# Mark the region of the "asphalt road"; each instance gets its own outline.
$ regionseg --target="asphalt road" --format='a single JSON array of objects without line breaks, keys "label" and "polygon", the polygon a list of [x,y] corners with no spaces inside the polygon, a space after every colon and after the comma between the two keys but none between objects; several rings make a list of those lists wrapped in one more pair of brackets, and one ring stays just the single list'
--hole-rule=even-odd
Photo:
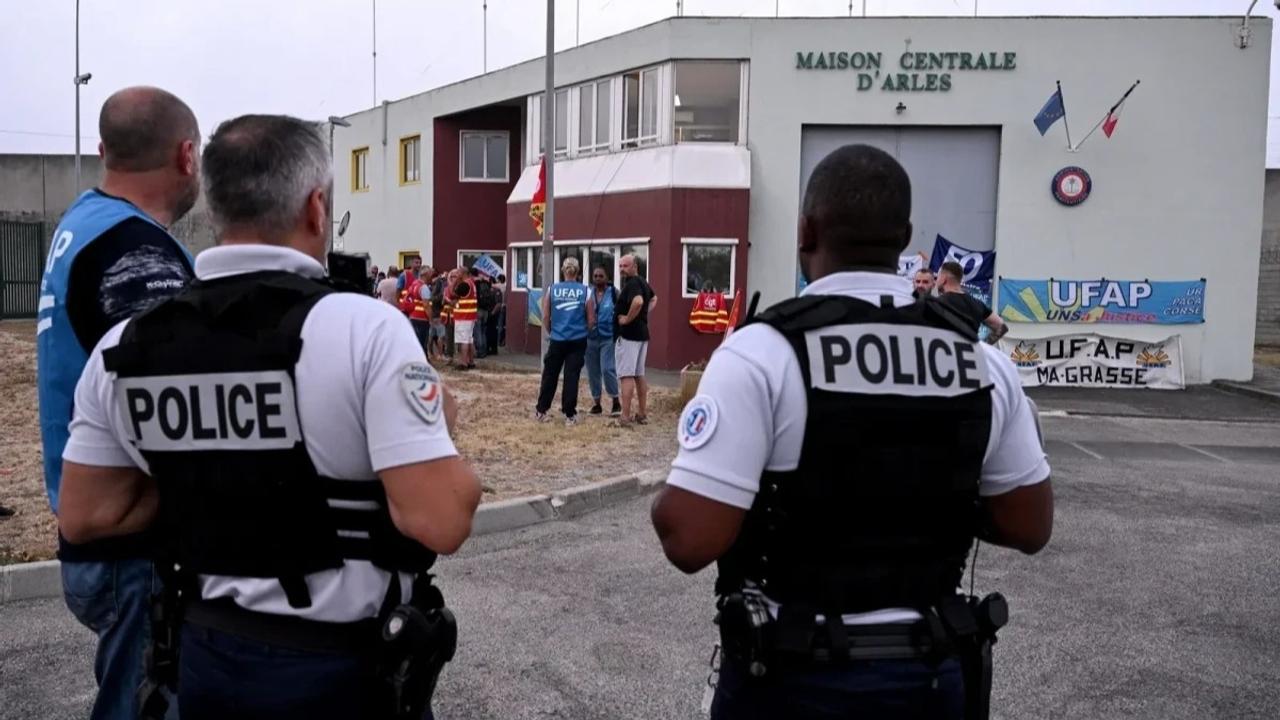
[{"label": "asphalt road", "polygon": [[[1001,590],[1011,599],[1012,617],[996,649],[995,718],[1029,718],[1275,718],[1280,704],[1280,420],[1273,411],[1253,409],[1247,423],[1095,416],[1045,418],[1058,504],[1054,541],[1034,558],[984,545],[978,557],[977,591]],[[440,565],[443,586],[460,619],[463,643],[437,694],[437,716],[444,719],[607,718],[696,718],[713,633],[710,571],[688,578],[666,565],[647,522],[647,497],[582,518],[479,539]],[[92,693],[91,636],[75,624],[58,599],[0,606],[0,718],[83,718]]]}]

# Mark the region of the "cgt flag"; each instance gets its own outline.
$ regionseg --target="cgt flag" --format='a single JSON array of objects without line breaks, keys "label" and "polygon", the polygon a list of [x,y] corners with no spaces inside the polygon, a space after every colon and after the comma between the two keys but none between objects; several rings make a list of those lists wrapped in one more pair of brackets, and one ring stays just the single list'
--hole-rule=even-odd
[{"label": "cgt flag", "polygon": [[546,169],[545,154],[541,159],[537,182],[531,201],[529,213],[535,229],[540,237],[543,233],[544,225],[543,221],[546,205],[546,193],[545,189]]}]

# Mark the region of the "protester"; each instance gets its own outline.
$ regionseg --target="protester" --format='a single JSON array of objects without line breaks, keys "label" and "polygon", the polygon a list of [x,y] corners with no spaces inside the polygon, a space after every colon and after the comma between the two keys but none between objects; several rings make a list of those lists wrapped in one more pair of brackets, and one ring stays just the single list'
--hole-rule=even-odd
[{"label": "protester", "polygon": [[387,274],[386,278],[378,282],[375,295],[379,299],[394,306],[398,305],[396,284],[400,273],[397,267],[393,265],[388,268]]},{"label": "protester", "polygon": [[380,273],[380,268],[376,265],[371,265],[369,270],[370,286],[370,293],[377,293],[377,286],[381,279],[385,278],[384,274]]},{"label": "protester", "polygon": [[421,271],[422,261],[419,256],[413,256],[410,260],[409,267],[404,269],[398,281],[397,290],[403,292],[406,288],[409,282],[417,278]]},{"label": "protester", "polygon": [[[194,112],[180,99],[155,87],[130,87],[114,93],[103,104],[99,119],[100,153],[104,170],[100,187],[83,192],[66,211],[56,230],[57,252],[51,252],[43,274],[37,334],[37,378],[45,483],[52,511],[61,515],[62,455],[68,440],[76,384],[95,345],[111,327],[181,290],[192,277],[191,258],[167,230],[190,210],[199,195],[199,152],[201,137]],[[132,535],[97,543],[69,544],[59,535],[61,584],[66,604],[78,621],[97,635],[95,677],[99,690],[89,715],[92,720],[138,718],[140,709],[136,696],[143,681],[144,652],[148,645],[154,572],[146,536]]]},{"label": "protester", "polygon": [[475,357],[484,358],[489,354],[488,331],[490,315],[494,308],[494,293],[492,281],[489,276],[472,268],[472,273],[476,292],[477,312],[474,335]]},{"label": "protester", "polygon": [[[618,377],[621,382],[621,418],[617,421],[620,426],[627,427],[633,422],[640,424],[647,424],[647,382],[645,378],[645,365],[649,340],[648,315],[656,307],[657,297],[647,282],[639,276],[638,264],[634,255],[623,255],[619,261],[619,270],[623,280],[623,286],[615,308],[617,341],[615,358]],[[637,400],[636,413],[632,414],[632,400]]]},{"label": "protester", "polygon": [[589,385],[594,404],[589,412],[593,415],[602,415],[602,383],[612,402],[610,417],[617,417],[621,414],[615,358],[614,331],[617,290],[609,280],[605,267],[597,266],[592,273],[592,291],[587,298],[596,320],[588,335],[586,354],[586,363]]},{"label": "protester", "polygon": [[577,402],[580,374],[584,363],[589,328],[596,322],[594,311],[588,301],[589,290],[578,280],[580,271],[578,261],[572,257],[564,260],[561,269],[564,280],[553,285],[542,297],[541,308],[543,322],[550,330],[550,342],[543,363],[540,391],[535,412],[537,422],[549,422],[547,413],[554,397],[561,370],[565,371],[561,397],[566,426],[577,425]]},{"label": "protester", "polygon": [[405,296],[401,301],[400,310],[407,312],[415,335],[425,354],[429,343],[430,329],[430,320],[427,308],[429,300],[429,285],[430,277],[425,272],[419,277],[414,279],[407,284]]},{"label": "protester", "polygon": [[986,342],[994,344],[1008,332],[1008,326],[991,308],[981,301],[967,294],[962,284],[964,271],[959,263],[953,261],[945,263],[941,266],[937,281],[939,299],[957,312],[977,330],[984,324],[991,330]]},{"label": "protester", "polygon": [[459,369],[468,370],[475,368],[474,360],[475,356],[474,339],[477,314],[476,285],[468,268],[458,269],[458,280],[450,284],[455,298],[452,317],[454,330],[453,339],[456,357],[456,365]]},{"label": "protester", "polygon": [[935,279],[933,272],[928,268],[921,268],[915,274],[913,278],[913,297],[918,300],[934,295]]},{"label": "protester", "polygon": [[460,271],[456,268],[446,273],[446,279],[443,284],[444,302],[442,309],[442,319],[445,329],[445,337],[444,348],[445,356],[452,365],[455,358],[455,329],[454,314],[457,300],[453,293],[453,289],[460,280]]},{"label": "protester", "polygon": [[447,274],[438,274],[430,284],[430,332],[428,344],[428,356],[433,362],[440,363],[445,361],[447,336],[446,325],[446,317],[444,313],[445,299],[445,285],[448,280]]},{"label": "protester", "polygon": [[505,295],[503,287],[506,280],[505,275],[499,274],[494,280],[493,288],[494,298],[494,306],[490,314],[490,319],[487,329],[487,346],[489,354],[497,354],[500,346],[505,344],[504,332],[505,328]]}]

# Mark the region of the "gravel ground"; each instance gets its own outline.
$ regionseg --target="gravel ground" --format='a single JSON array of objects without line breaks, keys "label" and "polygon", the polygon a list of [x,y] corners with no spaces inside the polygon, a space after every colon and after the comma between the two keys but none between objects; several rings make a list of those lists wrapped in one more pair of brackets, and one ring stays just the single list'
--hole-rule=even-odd
[{"label": "gravel ground", "polygon": [[[447,384],[459,398],[461,409],[457,444],[463,456],[472,461],[482,481],[485,501],[549,492],[610,477],[665,465],[675,453],[676,442],[673,430],[678,411],[672,390],[654,388],[650,424],[629,429],[611,428],[607,416],[589,416],[590,398],[584,374],[579,395],[580,425],[566,428],[556,409],[553,423],[537,424],[530,418],[538,390],[538,376],[529,372],[488,370],[483,359],[478,370],[465,373],[444,369]],[[34,322],[6,321],[0,324],[0,469],[0,505],[15,511],[11,517],[0,517],[0,564],[52,558],[56,547],[56,526],[44,492],[35,382]]]}]

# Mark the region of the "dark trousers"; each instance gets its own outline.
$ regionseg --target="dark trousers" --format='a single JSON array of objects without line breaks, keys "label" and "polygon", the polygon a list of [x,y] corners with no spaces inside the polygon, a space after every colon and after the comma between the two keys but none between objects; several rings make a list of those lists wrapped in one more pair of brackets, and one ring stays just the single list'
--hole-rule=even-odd
[{"label": "dark trousers", "polygon": [[550,341],[548,352],[544,358],[539,397],[536,408],[539,413],[544,413],[549,410],[556,391],[556,387],[562,368],[564,373],[561,409],[566,418],[576,416],[580,375],[585,362],[587,338],[577,340],[567,341]]},{"label": "dark trousers", "polygon": [[710,716],[712,720],[762,720],[769,719],[810,720],[844,718],[874,718],[878,720],[962,720],[964,689],[959,661],[950,658],[934,669],[917,660],[862,661],[842,668],[788,669],[771,669],[764,678],[750,678],[744,671],[726,659],[722,668]]},{"label": "dark trousers", "polygon": [[304,652],[275,647],[189,623],[182,630],[179,702],[182,720],[365,720],[381,720],[386,717],[381,688],[374,671],[372,657]]}]

